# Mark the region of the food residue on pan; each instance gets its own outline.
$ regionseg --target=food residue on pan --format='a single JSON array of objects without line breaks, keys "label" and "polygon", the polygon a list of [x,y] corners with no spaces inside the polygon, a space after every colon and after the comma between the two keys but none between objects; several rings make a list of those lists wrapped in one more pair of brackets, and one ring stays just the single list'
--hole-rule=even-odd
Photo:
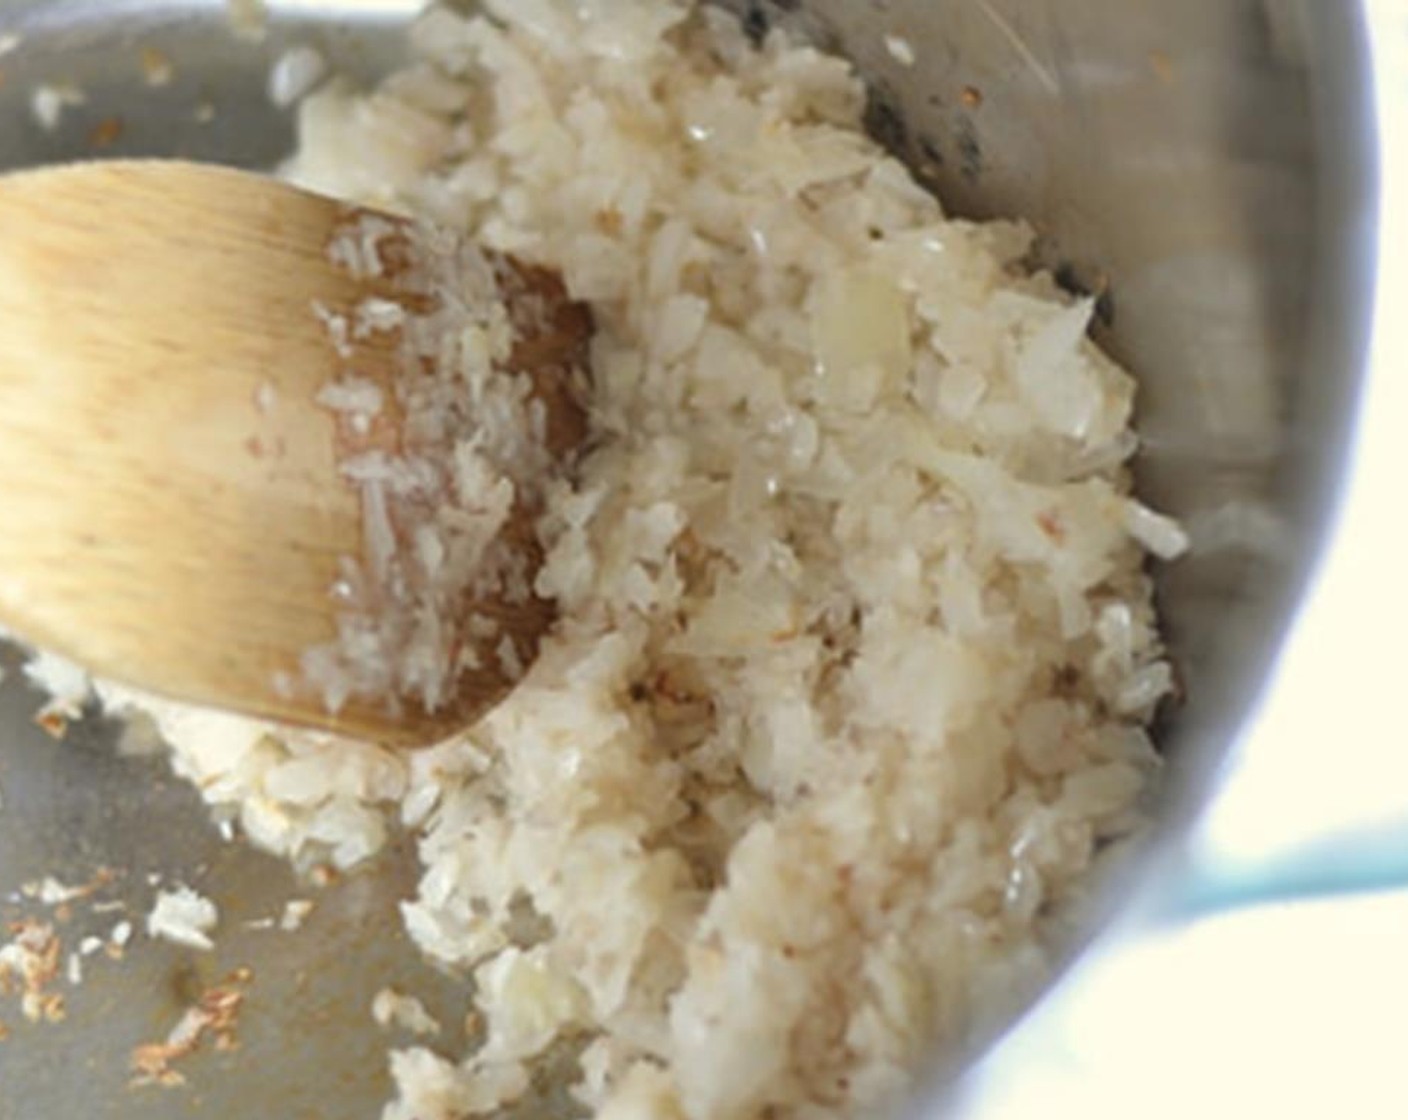
[{"label": "food residue on pan", "polygon": [[884,44],[889,55],[899,64],[906,67],[913,67],[916,62],[916,53],[910,40],[903,36],[891,34],[884,37]]},{"label": "food residue on pan", "polygon": [[99,150],[110,147],[119,141],[123,135],[126,127],[124,119],[119,116],[108,116],[97,122],[89,131],[87,141],[90,148]]},{"label": "food residue on pan", "polygon": [[166,53],[154,47],[147,46],[142,48],[139,55],[139,60],[144,82],[150,87],[159,88],[170,85],[175,77],[175,65]]},{"label": "food residue on pan", "polygon": [[283,53],[276,61],[270,70],[267,85],[268,96],[273,104],[283,109],[296,103],[313,90],[328,72],[328,63],[322,53],[313,47],[305,45],[291,48]]},{"label": "food residue on pan", "polygon": [[38,652],[26,664],[24,670],[26,679],[45,692],[47,699],[34,716],[34,722],[53,738],[64,739],[69,723],[80,718],[84,707],[91,695],[91,685],[84,671],[64,658],[45,652]]},{"label": "food residue on pan", "polygon": [[18,997],[23,1018],[30,1023],[59,1022],[66,1016],[64,995],[52,989],[61,976],[62,942],[52,923],[31,917],[8,923],[9,941],[0,944],[0,997]]},{"label": "food residue on pan", "polygon": [[30,108],[33,119],[44,131],[53,132],[58,128],[66,109],[84,104],[87,100],[86,91],[71,82],[40,83],[31,91]]},{"label": "food residue on pan", "polygon": [[146,919],[146,930],[149,937],[163,939],[191,948],[208,951],[215,947],[211,937],[219,921],[219,912],[215,903],[185,885],[180,885],[171,890],[159,892]]},{"label": "food residue on pan", "polygon": [[295,932],[301,928],[315,907],[315,902],[310,899],[293,899],[286,903],[278,923],[280,931],[289,932]]},{"label": "food residue on pan", "polygon": [[269,15],[266,0],[225,0],[226,17],[231,29],[237,37],[252,42],[261,42],[267,37],[269,28]]},{"label": "food residue on pan", "polygon": [[1149,52],[1148,58],[1150,67],[1158,79],[1165,84],[1171,84],[1175,79],[1175,69],[1171,57],[1165,52],[1160,49]]},{"label": "food residue on pan", "polygon": [[26,882],[20,885],[20,897],[36,901],[45,906],[56,907],[68,905],[76,901],[84,900],[108,887],[119,878],[116,872],[108,868],[99,868],[88,881],[78,884],[67,884],[52,876]]},{"label": "food residue on pan", "polygon": [[249,969],[240,969],[230,975],[225,981],[206,990],[185,1012],[162,1041],[138,1045],[132,1052],[130,1062],[132,1073],[131,1088],[153,1085],[168,1088],[184,1085],[187,1077],[175,1066],[209,1043],[216,1051],[229,1051],[238,1047],[237,1022],[253,975]]},{"label": "food residue on pan", "polygon": [[[1023,223],[958,221],[860,130],[866,92],[848,64],[771,31],[756,43],[730,15],[661,0],[602,5],[488,0],[479,16],[432,8],[410,32],[417,62],[365,95],[328,82],[298,102],[299,145],[284,174],[353,203],[407,214],[469,242],[555,272],[594,315],[590,440],[576,477],[549,483],[535,530],[544,560],[530,591],[556,601],[560,620],[512,696],[481,722],[440,746],[408,753],[181,708],[100,683],[110,712],[147,711],[171,746],[174,766],[253,844],[331,876],[371,861],[399,827],[416,836],[422,879],[399,919],[427,958],[473,983],[478,1042],[465,1051],[395,1048],[387,1120],[461,1120],[518,1102],[564,1044],[579,1047],[569,1092],[585,1114],[713,1119],[876,1116],[903,1098],[919,1056],[962,1045],[1046,978],[1055,923],[1108,852],[1142,825],[1141,802],[1160,768],[1147,728],[1171,686],[1144,564],[1187,547],[1181,529],[1131,496],[1133,380],[1085,336],[1095,303],[1024,267],[1034,234]],[[173,1081],[172,1062],[230,1028],[241,986],[194,1007],[166,1040],[133,1055],[139,1081]],[[435,357],[473,393],[484,339],[455,331]],[[379,1022],[430,1026],[391,988],[372,1010]],[[350,379],[329,400],[351,425],[371,408]]]},{"label": "food residue on pan", "polygon": [[125,955],[126,949],[131,940],[134,930],[133,924],[124,918],[116,922],[112,928],[104,948],[104,952],[110,959],[121,961]]},{"label": "food residue on pan", "polygon": [[432,1036],[440,1033],[440,1024],[433,1018],[419,999],[389,987],[379,990],[372,1003],[372,1015],[375,1022],[384,1029],[397,1028],[417,1035]]},{"label": "food residue on pan", "polygon": [[120,888],[127,876],[113,868],[99,867],[82,882],[68,883],[50,874],[21,884],[4,901],[31,910],[8,921],[3,930],[8,936],[0,941],[0,1006],[7,998],[17,1002],[22,1021],[33,1026],[63,1022],[69,1013],[63,988],[76,989],[88,980],[90,961],[122,962],[135,931],[132,922],[122,917],[103,932],[103,916],[127,910],[126,901],[102,895]]}]

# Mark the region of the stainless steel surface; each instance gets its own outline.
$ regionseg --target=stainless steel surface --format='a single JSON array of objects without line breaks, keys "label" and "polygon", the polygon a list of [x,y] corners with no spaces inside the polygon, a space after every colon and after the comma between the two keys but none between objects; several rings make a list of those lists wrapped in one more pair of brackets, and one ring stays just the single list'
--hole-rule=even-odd
[{"label": "stainless steel surface", "polygon": [[[1026,215],[1043,234],[1042,255],[1071,283],[1102,291],[1100,335],[1143,381],[1141,481],[1150,499],[1189,521],[1201,550],[1161,576],[1161,596],[1189,699],[1162,731],[1170,768],[1150,852],[1124,866],[1101,896],[1107,912],[1125,904],[1205,801],[1266,676],[1329,529],[1358,388],[1372,271],[1372,139],[1361,25],[1351,0],[1125,0],[795,0],[737,5],[757,29],[774,18],[797,23],[854,58],[876,88],[871,124],[964,215]],[[62,1026],[16,1029],[0,1049],[0,1120],[60,1117],[375,1117],[387,1087],[380,1038],[365,1010],[386,969],[449,1012],[464,1010],[463,988],[422,965],[399,937],[394,901],[410,887],[404,850],[332,889],[302,934],[240,933],[209,959],[141,941],[121,966],[94,962]],[[22,34],[21,46],[0,60],[0,168],[94,155],[171,154],[255,166],[272,164],[292,142],[289,119],[263,93],[268,62],[289,43],[315,42],[344,70],[367,79],[399,54],[397,32],[414,2],[273,2],[274,30],[262,44],[230,38],[219,0],[0,0],[0,31]],[[278,863],[220,841],[194,796],[155,762],[113,758],[110,728],[81,728],[57,746],[29,723],[36,701],[11,675],[0,696],[0,898],[42,874],[82,881],[101,864],[131,872],[106,893],[144,903],[149,870],[184,879],[221,898],[229,926],[273,912],[301,889]],[[166,1032],[194,983],[243,964],[256,970],[240,1051],[192,1062],[190,1087],[167,1093],[125,1089],[127,1049]],[[50,134],[29,114],[29,90],[40,81],[74,81],[88,93]],[[142,82],[141,48],[157,47],[176,64],[176,82],[160,90]],[[906,67],[884,46],[886,34],[907,38],[918,60]],[[112,117],[125,124],[116,141],[95,152],[95,129]],[[34,907],[0,900],[0,919]]]}]

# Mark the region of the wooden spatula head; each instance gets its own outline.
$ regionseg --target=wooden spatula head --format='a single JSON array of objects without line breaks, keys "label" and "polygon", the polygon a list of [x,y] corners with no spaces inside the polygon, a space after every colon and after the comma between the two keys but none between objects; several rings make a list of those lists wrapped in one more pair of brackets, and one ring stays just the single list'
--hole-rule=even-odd
[{"label": "wooden spatula head", "polygon": [[[330,336],[329,319],[352,315],[368,298],[405,299],[393,267],[377,278],[335,263],[329,248],[363,213],[261,176],[180,162],[91,163],[0,177],[0,472],[9,484],[0,508],[0,625],[109,677],[174,698],[398,744],[428,743],[466,725],[506,692],[515,677],[494,659],[458,675],[456,691],[432,712],[412,698],[350,697],[333,713],[303,673],[306,652],[336,640],[340,606],[333,591],[366,547],[363,494],[344,478],[347,428],[318,397],[350,370],[379,387],[388,406],[367,438],[396,446],[398,379],[404,373],[405,349],[395,329],[371,332],[339,348]],[[556,463],[568,463],[586,428],[581,399],[591,321],[553,274],[495,258],[509,308],[531,305],[531,314],[515,315],[511,370],[532,379]],[[552,605],[532,597],[449,604],[496,618],[529,661],[553,616]],[[536,565],[532,499],[521,499],[507,529]]]}]

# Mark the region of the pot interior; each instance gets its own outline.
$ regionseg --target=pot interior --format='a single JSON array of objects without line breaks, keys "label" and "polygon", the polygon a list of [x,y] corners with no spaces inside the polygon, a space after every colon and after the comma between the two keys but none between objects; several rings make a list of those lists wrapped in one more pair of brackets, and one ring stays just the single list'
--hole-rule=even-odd
[{"label": "pot interior", "polygon": [[[793,0],[734,5],[756,31],[782,20],[853,59],[872,85],[870,125],[961,216],[1026,216],[1041,233],[1040,256],[1071,287],[1099,294],[1098,336],[1140,378],[1141,486],[1146,500],[1184,520],[1195,541],[1194,555],[1159,575],[1161,604],[1188,700],[1165,718],[1161,740],[1169,762],[1156,843],[1176,837],[1202,799],[1260,688],[1323,537],[1342,467],[1358,377],[1368,286],[1366,67],[1351,6],[1287,0],[1134,0],[1114,7],[1100,0]],[[196,963],[174,947],[144,942],[120,968],[99,969],[70,996],[68,1022],[0,1048],[0,1118],[75,1116],[161,1120],[192,1115],[373,1116],[388,1093],[383,1037],[366,1014],[374,992],[386,983],[438,994],[429,1010],[450,1024],[463,998],[424,964],[389,915],[414,886],[414,860],[404,844],[371,875],[354,876],[329,891],[302,931],[273,941],[241,924],[273,913],[299,889],[284,864],[220,839],[198,797],[157,760],[116,758],[113,726],[89,720],[55,746],[30,721],[39,699],[21,684],[13,651],[0,697],[0,895],[41,876],[82,877],[98,864],[140,867],[176,879],[198,877],[220,901],[230,935]],[[291,45],[315,45],[339,72],[364,83],[394,65],[415,0],[271,1],[268,35],[257,41],[232,37],[219,0],[10,0],[0,3],[0,32],[22,38],[0,61],[0,170],[95,156],[177,156],[260,168],[274,165],[293,143],[292,116],[265,95],[269,64]],[[245,963],[286,1000],[249,1008],[237,1053],[201,1056],[193,1093],[125,1092],[130,1048],[164,1033],[194,993]],[[52,131],[36,124],[29,98],[40,82],[83,89]],[[174,69],[169,85],[152,86],[148,69],[166,58]],[[1121,881],[1099,895],[1111,906],[1131,889]],[[138,881],[130,895],[139,914],[151,892]]]}]

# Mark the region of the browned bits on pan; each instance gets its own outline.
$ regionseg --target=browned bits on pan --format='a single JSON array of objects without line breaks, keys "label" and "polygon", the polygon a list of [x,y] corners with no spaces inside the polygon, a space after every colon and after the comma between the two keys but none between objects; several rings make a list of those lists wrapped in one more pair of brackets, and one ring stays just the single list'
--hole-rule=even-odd
[{"label": "browned bits on pan", "polygon": [[34,716],[34,723],[54,739],[59,740],[64,739],[67,731],[68,721],[60,712],[49,709],[45,709]]},{"label": "browned bits on pan", "polygon": [[55,1023],[64,1020],[66,1012],[63,996],[48,989],[58,976],[61,945],[52,925],[30,918],[8,923],[6,929],[13,939],[4,947],[5,957],[0,959],[0,995],[20,994],[22,1015],[30,1023]]},{"label": "browned bits on pan", "polygon": [[968,85],[963,88],[961,92],[960,99],[966,109],[974,110],[982,106],[984,98],[981,90],[974,86]]},{"label": "browned bits on pan", "polygon": [[199,1050],[208,1038],[215,1050],[225,1052],[238,1049],[237,1020],[245,998],[244,988],[253,980],[253,973],[247,968],[239,968],[222,983],[204,991],[193,1006],[189,1007],[164,1041],[139,1045],[132,1051],[130,1063],[133,1072],[132,1087],[151,1085],[174,1087],[185,1084],[185,1076],[172,1064]]},{"label": "browned bits on pan", "polygon": [[146,85],[153,87],[162,87],[170,84],[174,77],[174,66],[170,59],[161,51],[152,47],[144,47],[140,53],[140,63]]},{"label": "browned bits on pan", "polygon": [[120,116],[110,116],[98,122],[88,133],[88,146],[96,151],[109,147],[118,141],[125,131],[125,123]]}]

